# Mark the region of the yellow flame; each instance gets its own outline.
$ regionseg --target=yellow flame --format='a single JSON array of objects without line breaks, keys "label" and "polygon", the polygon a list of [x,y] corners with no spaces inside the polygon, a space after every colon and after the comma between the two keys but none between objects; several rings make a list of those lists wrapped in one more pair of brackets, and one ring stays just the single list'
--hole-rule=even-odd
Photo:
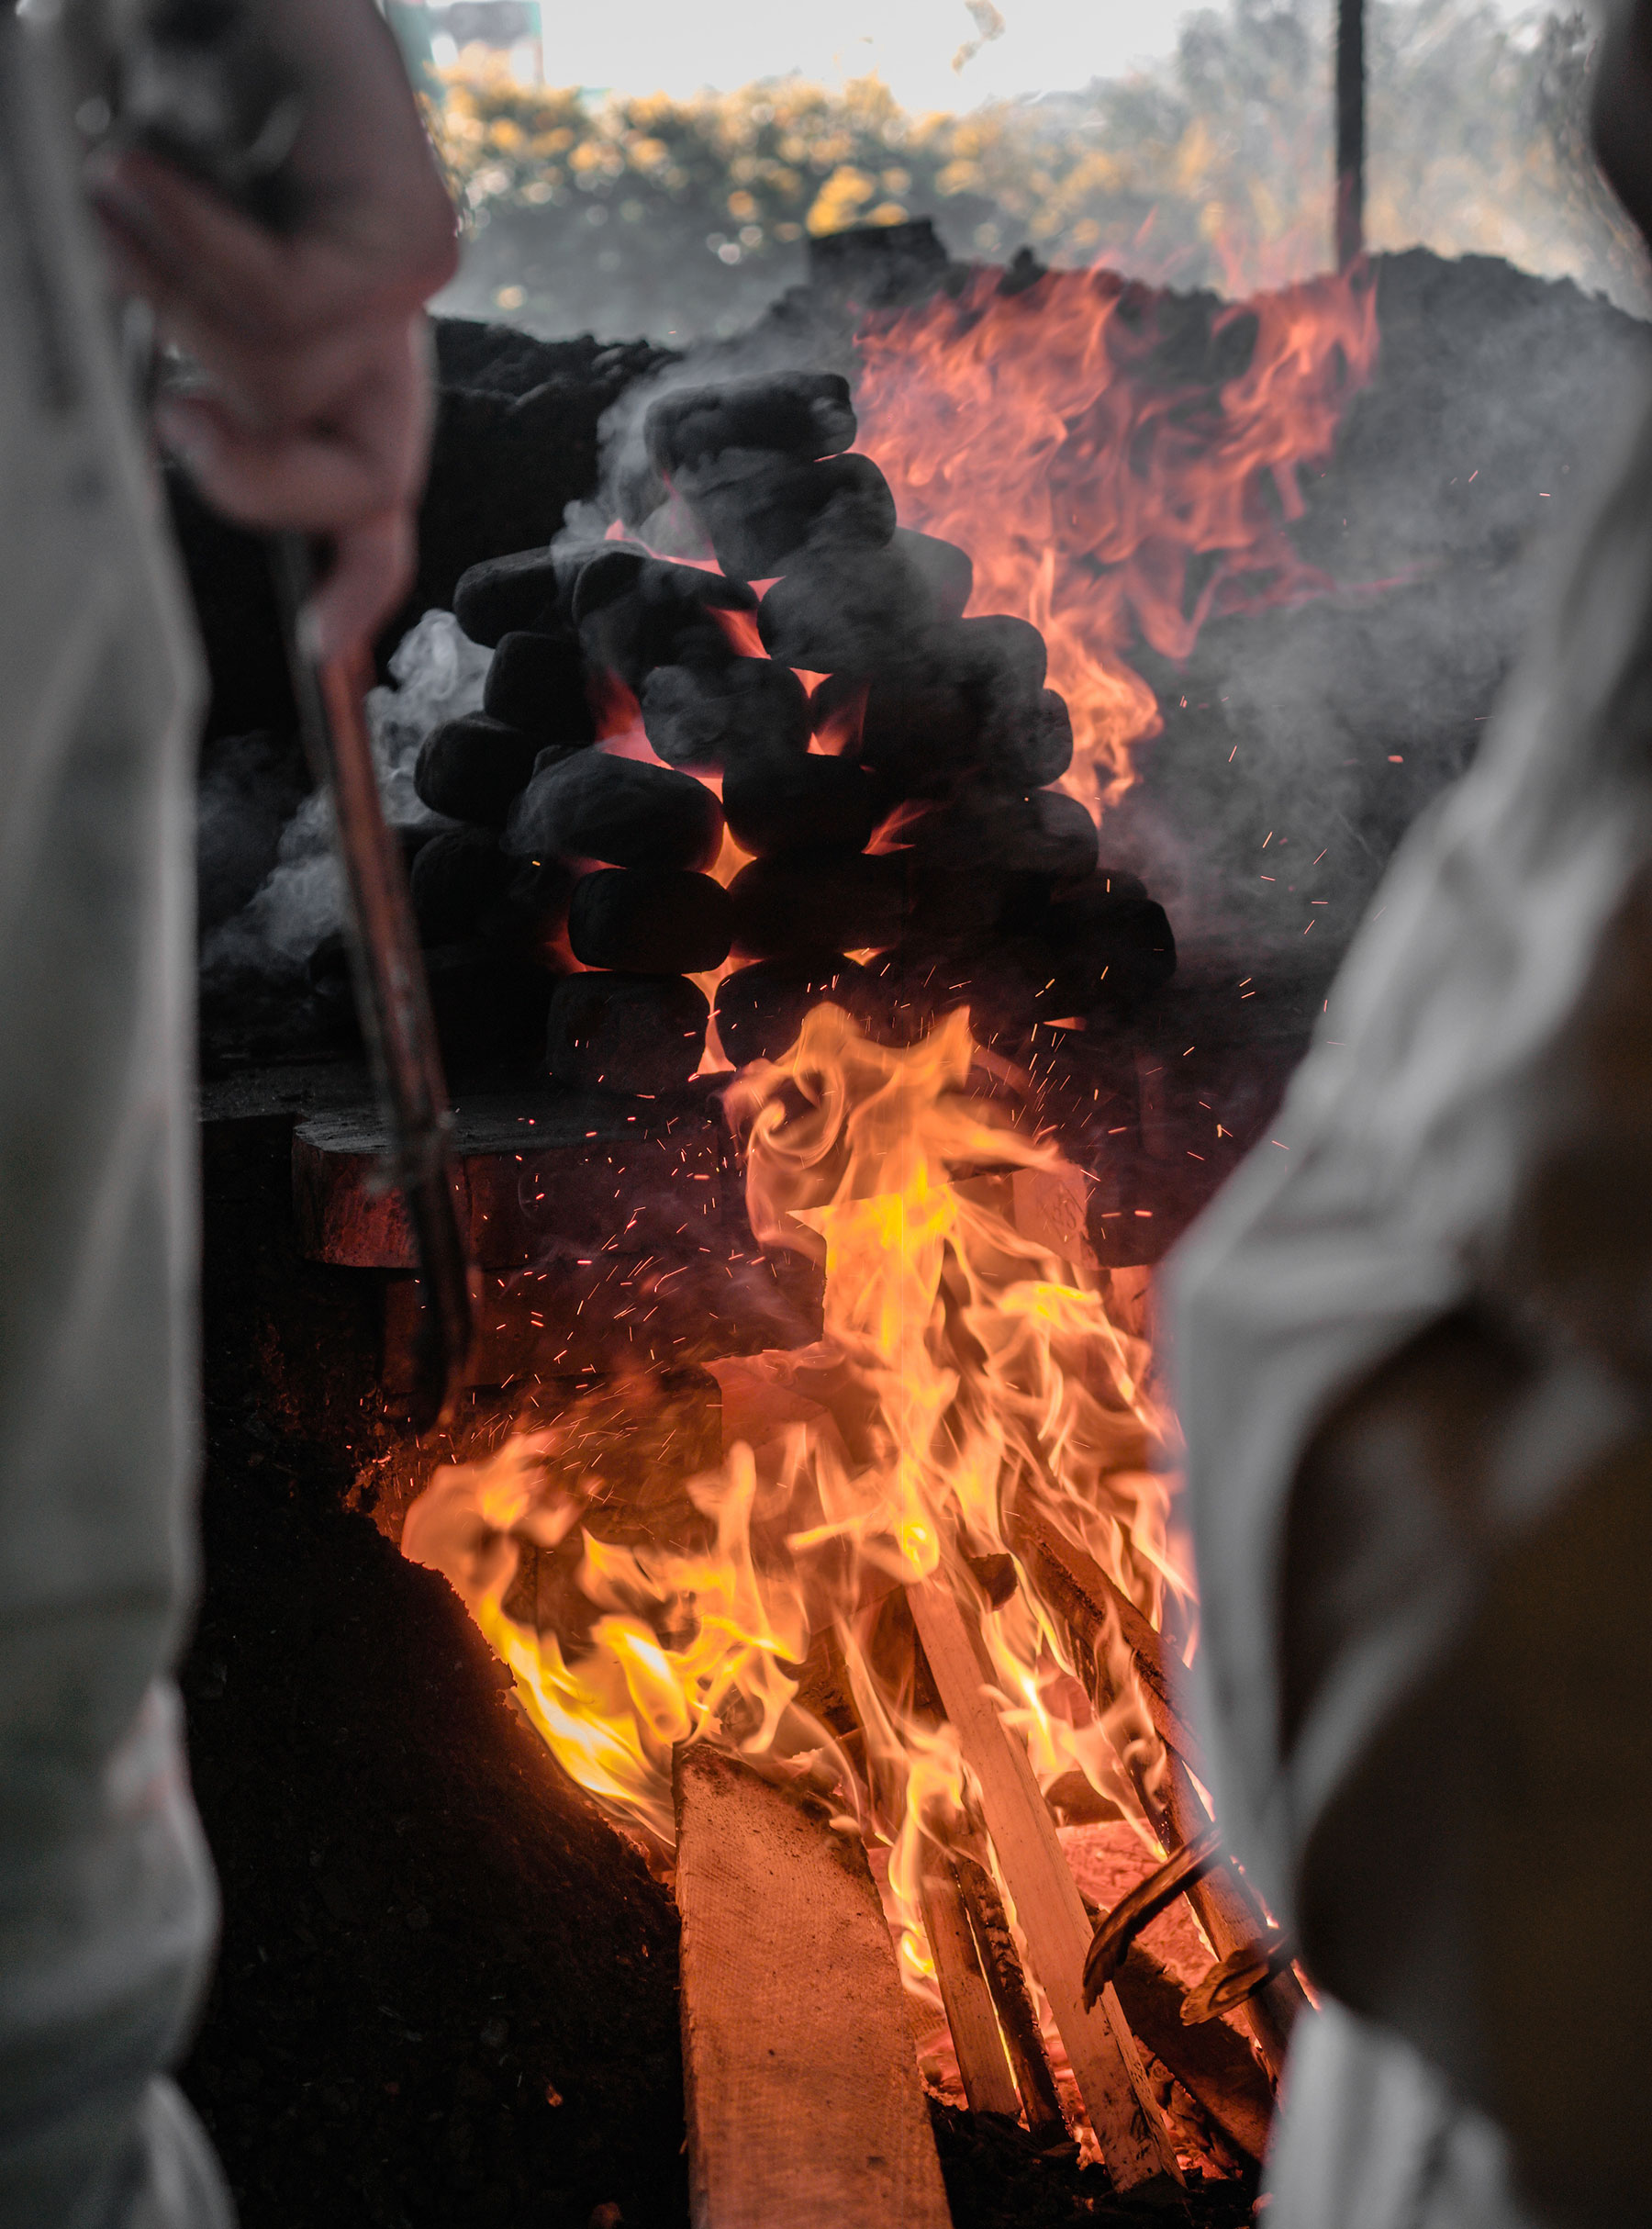
[{"label": "yellow flame", "polygon": [[[1097,1274],[1017,1227],[1008,1174],[1041,1171],[1077,1183],[1052,1144],[1031,1136],[1009,1071],[979,1052],[960,1013],[910,1048],[878,1045],[834,1005],[815,1007],[787,1056],[747,1069],[728,1092],[728,1112],[745,1146],[750,1219],[762,1244],[807,1250],[825,1266],[822,1339],[739,1365],[755,1420],[716,1469],[686,1483],[683,1523],[636,1544],[602,1536],[592,1506],[546,1484],[556,1430],[518,1438],[487,1462],[441,1471],[407,1516],[403,1551],[446,1572],[516,1680],[522,1705],[568,1773],[612,1812],[672,1839],[671,1752],[681,1742],[715,1738],[776,1765],[804,1757],[839,1786],[843,1806],[891,1845],[888,1881],[910,1985],[931,1988],[918,1898],[923,1836],[951,1836],[970,1818],[970,1795],[952,1730],[925,1707],[899,1588],[937,1574],[967,1587],[970,1559],[1015,1551],[1017,1509],[1029,1509],[1083,1546],[1155,1624],[1166,1588],[1189,1597],[1168,1531],[1169,1483],[1151,1466],[1164,1446],[1163,1420],[1145,1392],[1146,1350],[1109,1317]],[[1126,1667],[1118,1701],[1099,1719],[1075,1686],[1062,1622],[1019,1563],[1017,1591],[980,1622],[995,1686],[1044,1787],[1076,1770],[1130,1811],[1162,1755]],[[591,1620],[541,1630],[505,1611],[525,1540],[576,1560],[575,1596]],[[811,1649],[833,1634],[865,1746],[840,1740],[798,1699]]]}]

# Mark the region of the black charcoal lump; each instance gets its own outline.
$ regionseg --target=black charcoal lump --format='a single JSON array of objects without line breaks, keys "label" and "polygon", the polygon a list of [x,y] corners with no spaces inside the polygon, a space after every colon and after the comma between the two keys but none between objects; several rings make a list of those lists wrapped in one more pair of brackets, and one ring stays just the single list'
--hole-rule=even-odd
[{"label": "black charcoal lump", "polygon": [[849,556],[840,553],[808,556],[768,589],[759,611],[759,630],[764,647],[778,661],[811,672],[863,677],[905,661],[912,653],[916,639],[942,618],[933,588],[913,558],[894,544]]},{"label": "black charcoal lump", "polygon": [[726,1057],[738,1067],[758,1058],[778,1059],[797,1042],[807,1013],[817,1004],[832,1002],[854,1014],[865,1004],[866,971],[840,952],[823,951],[758,962],[731,972],[717,988],[715,1013],[719,1036]]},{"label": "black charcoal lump", "polygon": [[877,785],[866,769],[833,756],[813,754],[740,769],[724,780],[723,803],[728,827],[737,845],[754,857],[820,846],[864,850],[882,815]]},{"label": "black charcoal lump", "polygon": [[549,1074],[559,1082],[625,1094],[654,1096],[684,1086],[697,1071],[705,1048],[710,1006],[697,986],[681,977],[605,972],[586,972],[563,979],[552,995],[547,1024],[546,1058]]},{"label": "black charcoal lump", "polygon": [[722,841],[723,815],[716,796],[690,775],[594,749],[569,755],[538,771],[514,807],[505,839],[506,849],[520,856],[589,858],[612,866],[702,870],[715,863]]},{"label": "black charcoal lump", "polygon": [[612,671],[637,691],[656,666],[719,666],[736,654],[715,611],[755,610],[756,599],[742,583],[692,566],[618,550],[603,552],[586,565],[575,588],[573,609],[585,655],[592,665]]},{"label": "black charcoal lump", "polygon": [[430,810],[452,819],[503,829],[514,801],[530,779],[540,747],[539,739],[479,712],[450,722],[433,731],[420,747],[413,780],[417,795]]},{"label": "black charcoal lump", "polygon": [[566,558],[553,557],[547,549],[536,548],[472,565],[461,577],[454,591],[454,611],[465,634],[476,644],[494,649],[510,633],[567,633],[570,624],[568,599],[575,570]]},{"label": "black charcoal lump", "polygon": [[840,556],[849,561],[888,545],[897,527],[895,499],[882,474],[870,458],[852,454],[807,464],[763,453],[731,452],[682,477],[681,489],[726,575],[747,581],[781,576],[807,558]]},{"label": "black charcoal lump", "polygon": [[728,955],[731,933],[731,906],[726,890],[709,876],[674,869],[608,868],[583,875],[574,891],[568,917],[569,941],[575,957],[587,967],[653,975],[701,973],[720,967]]},{"label": "black charcoal lump", "polygon": [[644,436],[651,464],[667,478],[732,449],[762,450],[808,462],[850,449],[858,431],[847,379],[834,373],[791,372],[731,380],[719,385],[679,388],[653,404],[644,421]]},{"label": "black charcoal lump", "polygon": [[1102,1002],[1133,1002],[1161,988],[1176,973],[1177,949],[1170,924],[1162,905],[1144,896],[1129,894],[1120,884],[1132,879],[1099,872],[1080,889],[1053,902],[1039,927],[1054,957],[1055,980],[1049,1002],[1055,1013],[1084,1013]]},{"label": "black charcoal lump", "polygon": [[915,855],[937,868],[952,868],[965,875],[984,868],[997,868],[1008,873],[1033,873],[1055,882],[1082,882],[1094,874],[1098,858],[1098,831],[1091,813],[1079,801],[1061,791],[1046,790],[1016,796],[968,797],[926,815],[910,829],[907,838]]},{"label": "black charcoal lump", "polygon": [[502,901],[521,869],[519,861],[502,853],[498,837],[485,828],[461,828],[439,833],[420,846],[410,869],[410,892],[421,944],[430,949],[458,944],[472,938],[487,914]]},{"label": "black charcoal lump", "polygon": [[585,665],[578,644],[573,637],[518,632],[506,633],[495,652],[485,684],[484,709],[490,717],[538,738],[541,744],[576,745],[595,741],[597,728],[587,696]]},{"label": "black charcoal lump", "polygon": [[642,684],[641,701],[643,727],[653,748],[666,764],[686,770],[726,773],[802,757],[808,747],[810,729],[809,700],[795,672],[768,659],[737,656],[721,666],[709,667],[670,665],[656,667]]},{"label": "black charcoal lump", "polygon": [[900,856],[814,849],[760,857],[741,871],[729,889],[733,910],[734,949],[753,960],[838,947],[853,950],[887,946],[899,937],[908,907],[906,865]]}]

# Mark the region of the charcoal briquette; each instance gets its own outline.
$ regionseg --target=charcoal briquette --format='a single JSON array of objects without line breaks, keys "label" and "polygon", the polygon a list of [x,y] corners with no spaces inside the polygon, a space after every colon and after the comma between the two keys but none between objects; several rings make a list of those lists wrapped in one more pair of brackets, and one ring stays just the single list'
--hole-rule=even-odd
[{"label": "charcoal briquette", "polygon": [[833,756],[812,754],[742,768],[729,775],[723,785],[723,807],[729,830],[742,848],[757,857],[811,846],[863,850],[882,814],[877,781],[865,768]]},{"label": "charcoal briquette", "polygon": [[1049,1002],[1056,1013],[1086,1013],[1099,1004],[1137,1000],[1162,987],[1176,973],[1177,955],[1174,935],[1164,907],[1150,899],[1125,894],[1117,885],[1125,879],[1099,873],[1079,890],[1053,902],[1040,927],[1053,952],[1056,982]]},{"label": "charcoal briquette", "polygon": [[988,867],[1008,873],[1032,873],[1055,882],[1080,882],[1093,874],[1099,855],[1096,823],[1088,810],[1077,800],[1057,790],[1044,790],[1020,795],[965,798],[928,814],[905,832],[916,857],[938,868],[950,868],[966,874]]},{"label": "charcoal briquette", "polygon": [[765,450],[806,462],[841,453],[852,445],[857,431],[848,381],[839,374],[794,371],[728,380],[720,384],[681,387],[661,398],[648,409],[643,435],[651,461],[657,471],[669,477],[731,449]]},{"label": "charcoal briquette", "polygon": [[599,1088],[617,1093],[653,1096],[684,1086],[694,1075],[703,1056],[709,1016],[709,1002],[696,985],[680,976],[592,971],[566,977],[556,987],[550,1001],[546,1041],[547,1069],[553,1079],[570,1085]]},{"label": "charcoal briquette", "polygon": [[973,593],[974,567],[969,554],[957,545],[913,529],[898,528],[890,546],[896,554],[905,560],[928,592],[934,618],[943,621],[962,618]]},{"label": "charcoal briquette", "polygon": [[503,1058],[531,1060],[543,1040],[555,977],[530,959],[503,958],[486,944],[468,942],[426,951],[424,964],[431,1010],[445,1065],[451,1073],[462,1073]]},{"label": "charcoal briquette", "polygon": [[430,810],[453,819],[503,829],[513,802],[532,776],[540,747],[539,739],[479,712],[447,722],[431,733],[420,747],[413,780],[417,795]]},{"label": "charcoal briquette", "polygon": [[769,588],[759,611],[759,630],[765,648],[782,663],[818,673],[863,677],[909,660],[921,650],[926,634],[942,618],[932,588],[912,558],[893,543],[887,548],[859,553],[852,559],[840,554],[809,554]]},{"label": "charcoal briquette", "polygon": [[720,1041],[728,1058],[738,1068],[756,1059],[779,1059],[798,1040],[805,1015],[817,1004],[832,1002],[857,1014],[865,1000],[866,971],[841,953],[830,951],[758,962],[729,973],[718,987],[714,1007]]},{"label": "charcoal briquette", "polygon": [[836,455],[818,462],[801,462],[761,453],[731,452],[682,478],[678,487],[709,539],[724,573],[743,580],[769,578],[787,572],[809,557],[840,557],[849,561],[888,545],[896,527],[895,498],[873,460],[858,454]]},{"label": "charcoal briquette", "polygon": [[603,554],[586,566],[575,592],[574,607],[585,655],[591,665],[615,673],[634,690],[640,690],[649,674],[657,666],[681,665],[714,667],[730,663],[736,653],[715,611],[755,610],[755,598],[743,584],[697,567],[619,552]]},{"label": "charcoal briquette", "polygon": [[454,611],[468,638],[485,646],[496,649],[508,633],[568,633],[573,630],[568,600],[578,566],[566,557],[553,557],[547,549],[536,548],[472,565],[460,577],[454,594]]},{"label": "charcoal briquette", "polygon": [[900,933],[908,904],[905,861],[899,856],[812,849],[763,857],[741,870],[729,890],[734,911],[734,948],[746,958],[761,959],[840,947],[876,948],[892,944]]},{"label": "charcoal briquette", "polygon": [[673,869],[608,868],[583,875],[574,890],[568,918],[569,941],[574,954],[585,966],[648,975],[693,974],[718,969],[729,954],[732,908],[726,890],[709,876]]},{"label": "charcoal briquette", "polygon": [[860,760],[876,773],[883,791],[890,799],[943,796],[971,772],[981,757],[987,721],[981,689],[970,681],[946,678],[928,660],[922,665],[897,667],[875,677],[867,686],[858,750]]},{"label": "charcoal briquette", "polygon": [[440,833],[421,846],[410,871],[410,891],[421,944],[433,949],[472,939],[486,915],[502,900],[519,872],[519,862],[502,852],[497,833],[486,828],[467,827]]},{"label": "charcoal briquette", "polygon": [[1070,767],[1074,754],[1074,734],[1069,709],[1060,694],[1044,689],[1032,700],[992,715],[988,725],[984,764],[992,779],[1012,789],[1041,789],[1059,779]]},{"label": "charcoal briquette", "polygon": [[504,842],[518,855],[588,858],[614,866],[701,870],[714,864],[721,844],[723,815],[716,796],[692,776],[597,749],[575,753],[536,773],[514,808]]},{"label": "charcoal briquette", "polygon": [[535,737],[542,744],[575,745],[595,740],[597,728],[587,696],[585,664],[578,643],[572,636],[516,632],[506,633],[495,652],[485,684],[484,709],[491,718]]},{"label": "charcoal briquette", "polygon": [[810,723],[809,700],[794,671],[769,659],[740,656],[716,666],[662,666],[650,673],[640,692],[643,726],[653,750],[668,764],[678,768],[731,774],[740,768],[800,758],[808,749]]}]

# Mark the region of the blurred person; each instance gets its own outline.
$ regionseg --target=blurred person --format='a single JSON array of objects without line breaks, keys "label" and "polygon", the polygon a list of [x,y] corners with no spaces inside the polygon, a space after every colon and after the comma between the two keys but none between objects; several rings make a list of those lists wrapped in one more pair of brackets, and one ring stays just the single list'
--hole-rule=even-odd
[{"label": "blurred person", "polygon": [[[1644,1632],[1652,1585],[1652,413],[1647,413],[1571,559],[1543,629],[1472,771],[1411,831],[1353,947],[1277,1130],[1172,1260],[1168,1285],[1204,1612],[1196,1676],[1222,1820],[1324,1998],[1294,2036],[1269,2173],[1269,2229],[1542,2229],[1652,2221],[1637,2109],[1651,2075],[1652,1653]],[[1597,62],[1594,130],[1603,167],[1642,230],[1652,234],[1652,4],[1638,0],[1611,17]]]},{"label": "blurred person", "polygon": [[86,174],[76,127],[110,121],[102,86],[143,86],[147,41],[173,0],[135,0],[17,13],[0,0],[0,2229],[226,2229],[231,2207],[204,2135],[163,2071],[182,2052],[203,1985],[217,1919],[212,1876],[187,1787],[173,1666],[193,1600],[198,1433],[195,1151],[193,1098],[193,769],[204,674],[144,436],[122,381],[106,275],[142,296],[199,375],[160,408],[160,430],[220,509],[249,526],[325,536],[337,553],[304,624],[327,655],[365,637],[406,588],[430,410],[422,303],[452,274],[455,227],[396,53],[371,0],[226,0],[214,17],[267,50],[295,94],[285,156],[297,218],[279,239],[122,135],[118,96],[106,151]]}]

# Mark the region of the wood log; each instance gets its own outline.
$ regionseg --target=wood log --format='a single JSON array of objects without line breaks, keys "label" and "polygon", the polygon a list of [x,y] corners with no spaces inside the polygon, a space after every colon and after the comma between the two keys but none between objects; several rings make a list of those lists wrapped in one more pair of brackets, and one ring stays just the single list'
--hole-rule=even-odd
[{"label": "wood log", "polygon": [[1021,2101],[958,1882],[946,1854],[932,1843],[926,1850],[921,1882],[921,1912],[966,2098],[972,2111],[1019,2119]]},{"label": "wood log", "polygon": [[1192,2027],[1183,2020],[1184,1993],[1155,1958],[1139,1944],[1132,1944],[1114,1984],[1134,2035],[1169,2070],[1230,2144],[1259,2164],[1267,2147],[1274,2100],[1267,2081],[1245,2041],[1221,2020]]},{"label": "wood log", "polygon": [[984,1843],[978,1854],[955,1849],[952,1854],[953,1871],[968,1917],[1030,2133],[1038,2138],[1053,2138],[1065,2134],[1065,2116],[1042,2038],[1038,2019],[1002,1901],[986,1861]]},{"label": "wood log", "polygon": [[[1155,1630],[1092,1558],[1034,1516],[1017,1518],[1014,1544],[1067,1626],[1080,1678],[1101,1705],[1115,1699],[1108,1642],[1116,1630],[1128,1647],[1149,1716],[1170,1754],[1162,1787],[1137,1787],[1166,1855],[1198,1838],[1211,1823],[1189,1770],[1202,1771],[1200,1747],[1171,1689]],[[1267,1932],[1260,1899],[1230,1864],[1189,1887],[1189,1898],[1219,1960]],[[1271,2078],[1277,2082],[1283,2067],[1291,2027],[1307,2000],[1294,1976],[1284,1972],[1239,2013]]]},{"label": "wood log", "polygon": [[700,1745],[677,1754],[678,1901],[682,1914],[682,2015],[693,2223],[700,2229],[945,2229],[950,2220],[886,1921],[861,1843],[831,1828],[824,1806],[764,1778],[742,1760]]},{"label": "wood log", "polygon": [[1155,2104],[1116,1992],[1109,1987],[1093,2011],[1083,2006],[1082,1970],[1092,1930],[1023,1746],[1007,1730],[984,1684],[982,1668],[962,1609],[946,1585],[933,1579],[908,1588],[908,1601],[947,1717],[958,1736],[962,1754],[979,1787],[985,1820],[1033,1966],[1047,1997],[1106,2166],[1116,2188],[1150,2199],[1174,2200],[1184,2186],[1172,2142]]},{"label": "wood log", "polygon": [[1029,1565],[1042,1592],[1062,1616],[1073,1641],[1080,1680],[1092,1691],[1106,1670],[1106,1649],[1115,1630],[1129,1649],[1150,1719],[1162,1740],[1202,1776],[1204,1769],[1200,1743],[1173,1693],[1164,1666],[1157,1632],[1091,1556],[1035,1515],[1017,1513],[1014,1545]]}]

